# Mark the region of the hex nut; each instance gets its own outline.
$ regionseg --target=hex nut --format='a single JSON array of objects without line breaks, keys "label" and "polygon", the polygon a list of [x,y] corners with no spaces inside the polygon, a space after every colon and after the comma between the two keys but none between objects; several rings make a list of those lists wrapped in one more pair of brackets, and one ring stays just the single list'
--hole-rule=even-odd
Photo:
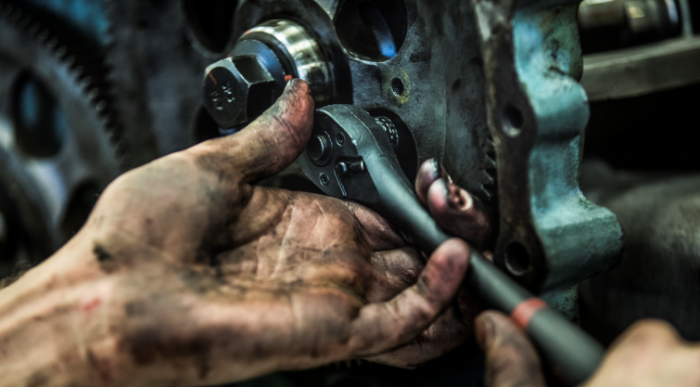
[{"label": "hex nut", "polygon": [[262,64],[253,56],[241,56],[221,60],[209,66],[205,77],[204,96],[205,105],[214,119],[223,130],[247,124],[261,114],[275,102],[282,92],[282,88]]}]

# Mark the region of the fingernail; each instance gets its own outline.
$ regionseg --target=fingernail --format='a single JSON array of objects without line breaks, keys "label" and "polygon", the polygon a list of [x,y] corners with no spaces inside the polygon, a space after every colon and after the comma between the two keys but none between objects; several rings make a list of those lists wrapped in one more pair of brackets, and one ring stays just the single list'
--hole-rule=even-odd
[{"label": "fingernail", "polygon": [[465,192],[464,196],[461,189],[455,185],[453,183],[449,178],[444,178],[443,176],[442,180],[445,188],[445,196],[447,203],[452,209],[461,210],[467,210],[468,208],[467,203],[470,198]]},{"label": "fingernail", "polygon": [[432,181],[433,181],[437,180],[440,176],[440,171],[441,167],[440,162],[436,159],[432,159],[432,169],[433,167],[432,174]]},{"label": "fingernail", "polygon": [[452,206],[452,199],[450,183],[444,178],[441,179],[441,180],[443,184],[445,200],[449,206]]},{"label": "fingernail", "polygon": [[437,164],[438,178],[442,178],[451,184],[453,181],[451,177],[447,172],[443,164],[438,162]]},{"label": "fingernail", "polygon": [[490,317],[485,315],[481,315],[476,319],[475,324],[476,334],[475,334],[477,342],[482,349],[484,349],[488,347],[493,339],[495,328],[494,324]]}]

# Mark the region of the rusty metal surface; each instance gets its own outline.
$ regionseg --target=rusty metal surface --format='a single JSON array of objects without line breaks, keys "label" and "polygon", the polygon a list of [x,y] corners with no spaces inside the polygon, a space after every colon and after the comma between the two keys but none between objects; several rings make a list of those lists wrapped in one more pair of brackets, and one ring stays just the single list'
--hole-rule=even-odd
[{"label": "rusty metal surface", "polygon": [[487,100],[491,130],[497,148],[501,223],[495,259],[534,291],[562,290],[563,294],[549,296],[566,306],[560,299],[571,292],[570,288],[581,280],[606,270],[614,265],[621,249],[621,232],[613,214],[587,201],[578,187],[578,165],[580,161],[583,133],[589,114],[585,92],[577,82],[582,70],[575,20],[577,1],[522,1],[517,6],[511,1],[474,1],[481,32],[489,96]]}]

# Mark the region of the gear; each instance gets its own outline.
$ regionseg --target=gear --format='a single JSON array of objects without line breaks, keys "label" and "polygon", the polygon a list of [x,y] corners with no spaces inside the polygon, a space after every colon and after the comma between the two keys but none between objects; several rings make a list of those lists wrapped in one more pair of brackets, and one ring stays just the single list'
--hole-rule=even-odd
[{"label": "gear", "polygon": [[223,56],[199,50],[194,45],[194,37],[188,28],[180,1],[155,2],[107,0],[106,11],[109,24],[109,50],[106,58],[111,68],[109,78],[115,92],[115,105],[121,113],[125,128],[124,137],[129,141],[131,154],[135,165],[143,164],[163,155],[184,149],[198,142],[218,135],[218,127],[212,127],[203,115],[201,92],[201,73],[212,60]]},{"label": "gear", "polygon": [[80,228],[96,200],[96,195],[128,165],[124,157],[128,145],[122,139],[118,115],[111,106],[110,89],[106,77],[108,70],[95,46],[55,20],[31,9],[0,1],[0,72],[0,211],[10,232],[16,235],[14,246],[0,255],[0,276],[7,274],[10,267],[20,261],[36,262],[48,256]]}]

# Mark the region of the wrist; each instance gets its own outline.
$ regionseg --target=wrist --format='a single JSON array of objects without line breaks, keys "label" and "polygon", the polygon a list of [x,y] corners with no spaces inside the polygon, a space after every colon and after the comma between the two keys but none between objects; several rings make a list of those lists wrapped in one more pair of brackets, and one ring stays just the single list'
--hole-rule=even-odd
[{"label": "wrist", "polygon": [[119,365],[116,359],[116,342],[110,332],[110,299],[112,280],[89,265],[80,241],[75,237],[66,247],[8,287],[0,291],[0,373],[3,377],[3,385],[14,386],[34,385],[51,386],[88,385],[118,385],[116,378]]}]

